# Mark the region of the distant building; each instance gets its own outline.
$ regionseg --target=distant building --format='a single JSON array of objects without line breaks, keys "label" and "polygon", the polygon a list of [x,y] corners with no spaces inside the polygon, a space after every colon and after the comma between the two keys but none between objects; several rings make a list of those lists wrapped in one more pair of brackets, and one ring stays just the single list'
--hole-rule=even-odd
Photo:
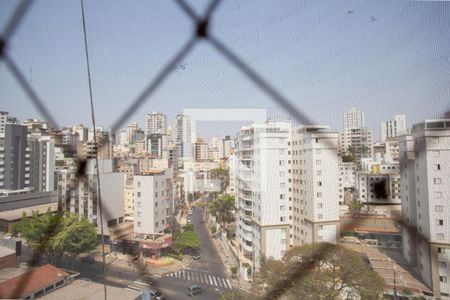
[{"label": "distant building", "polygon": [[406,125],[406,119],[405,115],[396,115],[393,120],[381,122],[380,126],[381,140],[381,141],[385,141],[389,138],[395,138],[400,134],[405,133],[407,128]]},{"label": "distant building", "polygon": [[0,111],[0,138],[4,138],[5,136],[5,126],[7,122],[9,113],[4,111]]},{"label": "distant building", "polygon": [[193,145],[191,126],[191,120],[189,116],[182,114],[178,114],[176,117],[174,127],[174,141],[177,146],[177,157],[182,158],[193,158],[193,154],[192,143]]},{"label": "distant building", "polygon": [[146,134],[148,135],[155,134],[159,134],[166,135],[167,133],[167,119],[166,115],[163,114],[158,112],[151,112],[153,113],[147,115],[146,118]]},{"label": "distant building", "polygon": [[208,145],[203,139],[199,138],[197,138],[197,140],[194,145],[194,151],[195,149],[194,157],[196,161],[199,161],[208,160]]},{"label": "distant building", "polygon": [[449,183],[450,173],[450,118],[440,120],[427,120],[422,123],[414,125],[410,133],[399,136],[401,185],[403,233],[403,253],[405,257],[416,269],[428,287],[432,288],[435,299],[450,299],[450,187]]},{"label": "distant building", "polygon": [[365,127],[365,123],[364,114],[362,111],[359,111],[355,108],[351,108],[351,110],[347,112],[344,113],[344,130],[348,129],[359,128]]},{"label": "distant building", "polygon": [[341,156],[352,156],[358,163],[362,157],[371,157],[372,153],[373,133],[365,127],[364,116],[363,112],[356,110],[356,108],[352,108],[349,112],[344,113],[344,131],[340,133],[339,138],[339,152]]},{"label": "distant building", "polygon": [[339,182],[339,200],[340,204],[347,204],[349,203],[345,203],[345,195],[347,191],[352,191],[355,187],[355,179],[356,175],[357,167],[356,163],[352,162],[341,162],[339,165],[339,174],[338,178]]},{"label": "distant building", "polygon": [[173,214],[172,197],[172,169],[161,170],[143,173],[134,177],[133,187],[134,191],[134,233],[148,235],[163,234],[164,230],[170,228]]},{"label": "distant building", "polygon": [[28,147],[27,134],[27,127],[22,125],[14,124],[5,124],[5,138],[0,141],[0,165],[2,166],[0,174],[0,189],[13,190],[18,190],[30,187],[30,155]]},{"label": "distant building", "polygon": [[290,150],[291,154],[292,202],[293,245],[301,245],[309,243],[326,242],[336,244],[339,238],[339,218],[338,169],[339,159],[337,151],[337,145],[338,133],[332,132],[326,126],[300,126],[292,129]]}]

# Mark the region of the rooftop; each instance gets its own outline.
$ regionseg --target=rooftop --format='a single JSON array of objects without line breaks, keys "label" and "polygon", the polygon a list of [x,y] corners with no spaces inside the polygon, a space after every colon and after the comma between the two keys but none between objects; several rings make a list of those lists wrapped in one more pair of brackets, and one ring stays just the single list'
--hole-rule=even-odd
[{"label": "rooftop", "polygon": [[54,203],[50,203],[38,205],[27,207],[9,210],[0,212],[0,220],[12,221],[19,220],[22,218],[23,212],[25,212],[27,216],[31,216],[34,211],[38,212],[38,214],[42,214],[46,213],[49,208],[51,212],[56,212],[58,208],[58,203],[56,202],[52,202]]},{"label": "rooftop", "polygon": [[[70,284],[43,296],[39,299],[52,300],[68,299],[77,300],[85,300],[104,299],[104,288],[103,284],[98,283],[81,279],[78,280],[76,280]],[[107,285],[107,295],[108,299],[113,300],[130,300],[139,299],[141,292],[135,290],[116,287]]]},{"label": "rooftop", "polygon": [[15,251],[9,248],[2,246],[0,246],[0,258],[11,255],[11,254],[15,254]]},{"label": "rooftop", "polygon": [[49,264],[45,265],[12,278],[0,283],[0,298],[5,299],[14,299],[26,297],[34,292],[38,291],[64,279],[70,275],[66,272],[61,270]]}]

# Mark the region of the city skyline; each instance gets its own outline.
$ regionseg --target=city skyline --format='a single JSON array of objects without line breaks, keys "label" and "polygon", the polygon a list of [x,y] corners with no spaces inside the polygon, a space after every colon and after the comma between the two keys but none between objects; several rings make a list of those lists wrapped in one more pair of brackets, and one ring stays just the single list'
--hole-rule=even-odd
[{"label": "city skyline", "polygon": [[[446,48],[450,28],[447,2],[362,3],[358,2],[333,3],[329,6],[317,3],[300,4],[291,2],[278,6],[268,3],[234,5],[224,2],[218,11],[212,30],[285,95],[314,120],[316,124],[326,124],[337,130],[342,129],[341,116],[349,107],[356,107],[366,113],[366,123],[371,128],[378,128],[379,122],[392,119],[395,114],[406,114],[411,125],[426,119],[438,118],[448,109],[449,89],[447,85],[450,75],[446,70],[450,62]],[[94,97],[98,123],[109,127],[128,104],[143,88],[189,34],[190,23],[172,1],[161,3],[137,3],[132,7],[110,2],[106,7],[102,1],[86,5],[88,35],[92,61]],[[58,121],[64,120],[72,124],[88,123],[89,118],[86,74],[84,62],[79,4],[59,4],[43,1],[35,4],[8,47],[21,69],[52,111]],[[270,114],[288,114],[276,105],[211,50],[200,44],[179,66],[151,99],[127,121],[138,120],[142,124],[146,114],[152,111],[163,111],[170,117],[179,112],[180,108],[267,108]],[[21,119],[37,114],[4,67],[0,72],[0,98],[5,111],[17,111],[16,115]],[[1,2],[0,20],[5,23],[16,2]],[[194,3],[199,11],[207,3]],[[308,28],[299,34],[296,28]],[[151,18],[146,16],[142,11],[149,11]],[[169,17],[174,23],[166,22]]]}]

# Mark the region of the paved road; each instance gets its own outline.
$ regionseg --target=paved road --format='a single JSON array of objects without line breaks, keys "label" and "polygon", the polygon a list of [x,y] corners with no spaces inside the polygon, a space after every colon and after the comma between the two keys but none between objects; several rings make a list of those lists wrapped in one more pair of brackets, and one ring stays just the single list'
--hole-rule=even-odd
[{"label": "paved road", "polygon": [[[132,287],[140,289],[146,287],[150,287],[159,290],[165,295],[167,300],[176,300],[189,299],[185,292],[186,288],[193,284],[199,284],[205,291],[203,294],[197,295],[192,299],[204,300],[219,299],[221,292],[232,289],[231,283],[226,275],[225,268],[215,247],[206,227],[206,224],[202,223],[203,217],[203,209],[198,208],[194,210],[192,219],[194,228],[201,240],[200,259],[195,261],[190,267],[176,272],[166,274],[162,276],[156,276],[147,275],[141,276],[134,272],[122,268],[113,264],[109,265],[107,269],[107,283],[113,285],[123,287]],[[73,263],[67,261],[64,267],[80,272],[80,276],[91,279],[93,281],[102,282],[102,268],[99,262],[92,264],[79,262]]]}]

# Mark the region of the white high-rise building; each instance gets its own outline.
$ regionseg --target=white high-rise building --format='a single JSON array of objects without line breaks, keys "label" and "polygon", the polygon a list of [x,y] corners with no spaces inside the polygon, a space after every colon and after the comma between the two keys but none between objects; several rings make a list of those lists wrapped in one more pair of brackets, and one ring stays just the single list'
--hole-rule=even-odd
[{"label": "white high-rise building", "polygon": [[386,141],[387,138],[396,138],[398,135],[406,132],[406,119],[405,115],[396,115],[393,120],[381,122],[380,126],[381,140],[382,141]]},{"label": "white high-rise building", "polygon": [[156,170],[144,173],[142,175],[134,176],[133,182],[134,198],[134,232],[140,234],[154,234],[163,233],[164,229],[170,228],[171,222],[171,217],[173,213],[172,200],[172,169],[170,168],[164,170]]},{"label": "white high-rise building", "polygon": [[351,108],[351,110],[347,112],[344,113],[344,130],[349,129],[356,128],[360,128],[365,126],[364,113],[360,111],[355,108]]},{"label": "white high-rise building", "polygon": [[400,158],[402,211],[403,231],[403,252],[405,257],[418,271],[427,286],[431,288],[436,299],[450,299],[450,188],[450,119],[443,120],[428,120],[422,123],[414,125],[410,133],[399,136]]},{"label": "white high-rise building", "polygon": [[167,133],[167,119],[166,115],[163,114],[158,112],[151,112],[153,113],[147,115],[146,118],[146,133],[147,135],[154,134],[162,134],[166,135]]},{"label": "white high-rise building", "polygon": [[338,133],[329,131],[326,126],[300,126],[292,129],[290,152],[291,161],[292,213],[293,217],[292,224],[293,245],[302,245],[306,243],[326,242],[336,244],[339,237],[339,199],[338,188],[339,182],[338,178],[339,168],[338,146],[337,142]]},{"label": "white high-rise building", "polygon": [[289,165],[288,144],[290,137],[291,122],[269,122],[265,124],[254,124],[250,126],[242,127],[238,134],[236,149],[236,201],[238,210],[237,215],[237,232],[236,236],[239,246],[241,266],[241,274],[247,274],[243,266],[247,264],[254,269],[258,269],[261,257],[281,259],[290,246],[289,193]]},{"label": "white high-rise building", "polygon": [[176,117],[174,127],[175,144],[177,145],[178,155],[179,158],[192,158],[193,156],[192,141],[193,135],[191,131],[191,120],[188,115],[178,114]]},{"label": "white high-rise building", "polygon": [[358,161],[364,157],[371,157],[372,153],[373,135],[372,131],[368,130],[365,126],[364,117],[364,113],[360,111],[353,107],[349,112],[344,113],[344,131],[340,133],[339,138],[339,153],[343,156],[353,156],[354,159]]}]

